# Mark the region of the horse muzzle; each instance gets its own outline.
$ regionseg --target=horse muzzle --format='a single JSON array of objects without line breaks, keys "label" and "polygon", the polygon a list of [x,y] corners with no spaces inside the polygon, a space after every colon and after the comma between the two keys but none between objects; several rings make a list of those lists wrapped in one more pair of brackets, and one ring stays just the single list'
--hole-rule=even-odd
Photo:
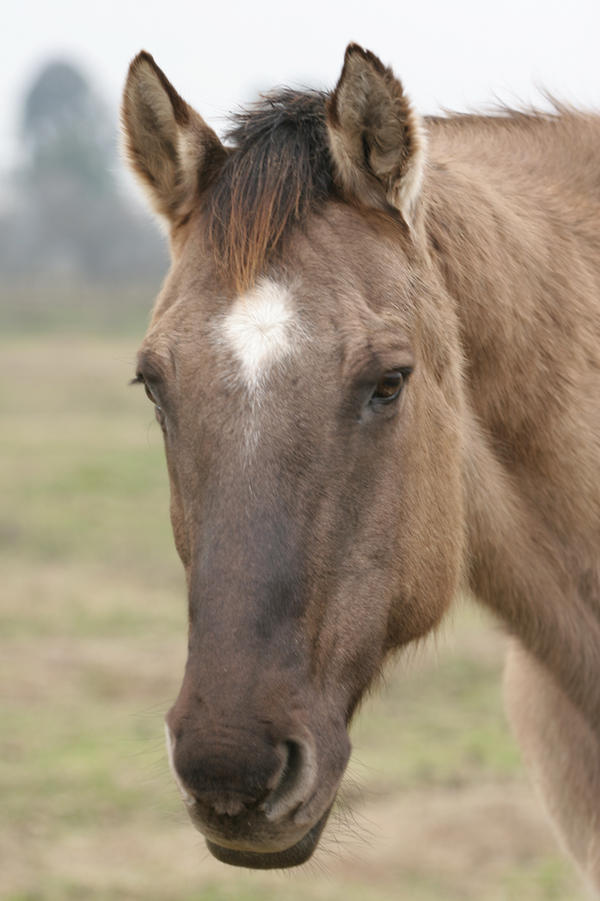
[{"label": "horse muzzle", "polygon": [[177,717],[172,710],[167,717],[166,730],[167,746],[171,768],[193,824],[205,836],[208,848],[216,858],[231,865],[262,869],[291,867],[304,863],[314,852],[326,822],[350,753],[350,744],[345,728],[343,742],[336,741],[337,753],[324,755],[307,729],[298,726],[283,739],[274,740],[272,731],[256,729],[226,728],[199,731]]}]

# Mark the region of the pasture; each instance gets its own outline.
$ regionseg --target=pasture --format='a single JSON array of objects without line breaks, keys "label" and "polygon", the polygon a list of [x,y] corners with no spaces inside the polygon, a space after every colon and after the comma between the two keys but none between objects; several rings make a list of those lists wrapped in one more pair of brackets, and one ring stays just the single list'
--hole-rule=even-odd
[{"label": "pasture", "polygon": [[387,671],[387,681],[364,706],[352,730],[354,752],[344,796],[352,811],[340,810],[329,825],[322,845],[307,868],[287,873],[253,873],[227,868],[212,859],[189,823],[168,771],[163,740],[163,715],[178,690],[187,647],[184,580],[170,534],[167,482],[160,430],[140,387],[128,387],[142,321],[125,336],[74,329],[5,332],[0,349],[2,411],[0,489],[2,747],[1,752],[0,897],[6,901],[68,901],[72,899],[251,901],[276,899],[450,901],[534,901],[584,898],[579,880],[556,846],[551,830],[529,785],[502,713],[501,670],[504,640],[497,626],[464,601],[435,637]]}]

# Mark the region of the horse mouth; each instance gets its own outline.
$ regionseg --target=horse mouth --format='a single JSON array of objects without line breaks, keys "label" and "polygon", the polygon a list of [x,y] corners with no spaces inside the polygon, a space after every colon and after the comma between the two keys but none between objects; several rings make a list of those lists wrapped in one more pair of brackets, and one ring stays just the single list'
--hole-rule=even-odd
[{"label": "horse mouth", "polygon": [[256,869],[283,869],[301,865],[309,859],[315,850],[331,809],[331,806],[321,818],[308,832],[305,836],[289,848],[280,851],[270,852],[265,852],[242,850],[222,846],[207,838],[206,845],[213,856],[221,862],[234,866]]}]

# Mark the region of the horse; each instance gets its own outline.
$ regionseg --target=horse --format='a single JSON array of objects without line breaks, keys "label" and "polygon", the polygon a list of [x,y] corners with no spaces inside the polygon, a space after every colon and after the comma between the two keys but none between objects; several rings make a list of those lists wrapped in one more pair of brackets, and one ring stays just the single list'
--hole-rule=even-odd
[{"label": "horse", "polygon": [[350,754],[348,728],[357,707],[390,655],[433,632],[456,596],[465,590],[493,612],[510,636],[505,681],[508,716],[565,847],[597,890],[600,885],[600,117],[555,103],[549,111],[498,109],[491,115],[419,116],[393,71],[371,52],[350,44],[334,91],[278,89],[235,116],[224,142],[180,96],[147,51],[132,60],[121,109],[128,160],[168,230],[172,262],[137,358],[135,381],[143,384],[164,434],[175,544],[187,576],[189,629],[187,661],[179,695],[165,718],[170,765],[192,821],[217,859],[234,866],[289,868],[307,861],[320,840]]}]

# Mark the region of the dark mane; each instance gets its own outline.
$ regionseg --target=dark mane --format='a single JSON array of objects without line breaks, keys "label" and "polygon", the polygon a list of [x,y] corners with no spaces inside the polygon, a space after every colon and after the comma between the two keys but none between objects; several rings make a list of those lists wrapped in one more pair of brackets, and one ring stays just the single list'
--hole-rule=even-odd
[{"label": "dark mane", "polygon": [[221,269],[234,280],[237,290],[244,290],[253,283],[269,258],[278,251],[290,229],[304,221],[309,211],[318,208],[334,190],[325,121],[327,93],[314,91],[304,92],[286,89],[262,97],[260,102],[236,115],[227,136],[231,146],[225,163],[208,193],[206,201],[209,218],[209,231],[214,253]]}]

